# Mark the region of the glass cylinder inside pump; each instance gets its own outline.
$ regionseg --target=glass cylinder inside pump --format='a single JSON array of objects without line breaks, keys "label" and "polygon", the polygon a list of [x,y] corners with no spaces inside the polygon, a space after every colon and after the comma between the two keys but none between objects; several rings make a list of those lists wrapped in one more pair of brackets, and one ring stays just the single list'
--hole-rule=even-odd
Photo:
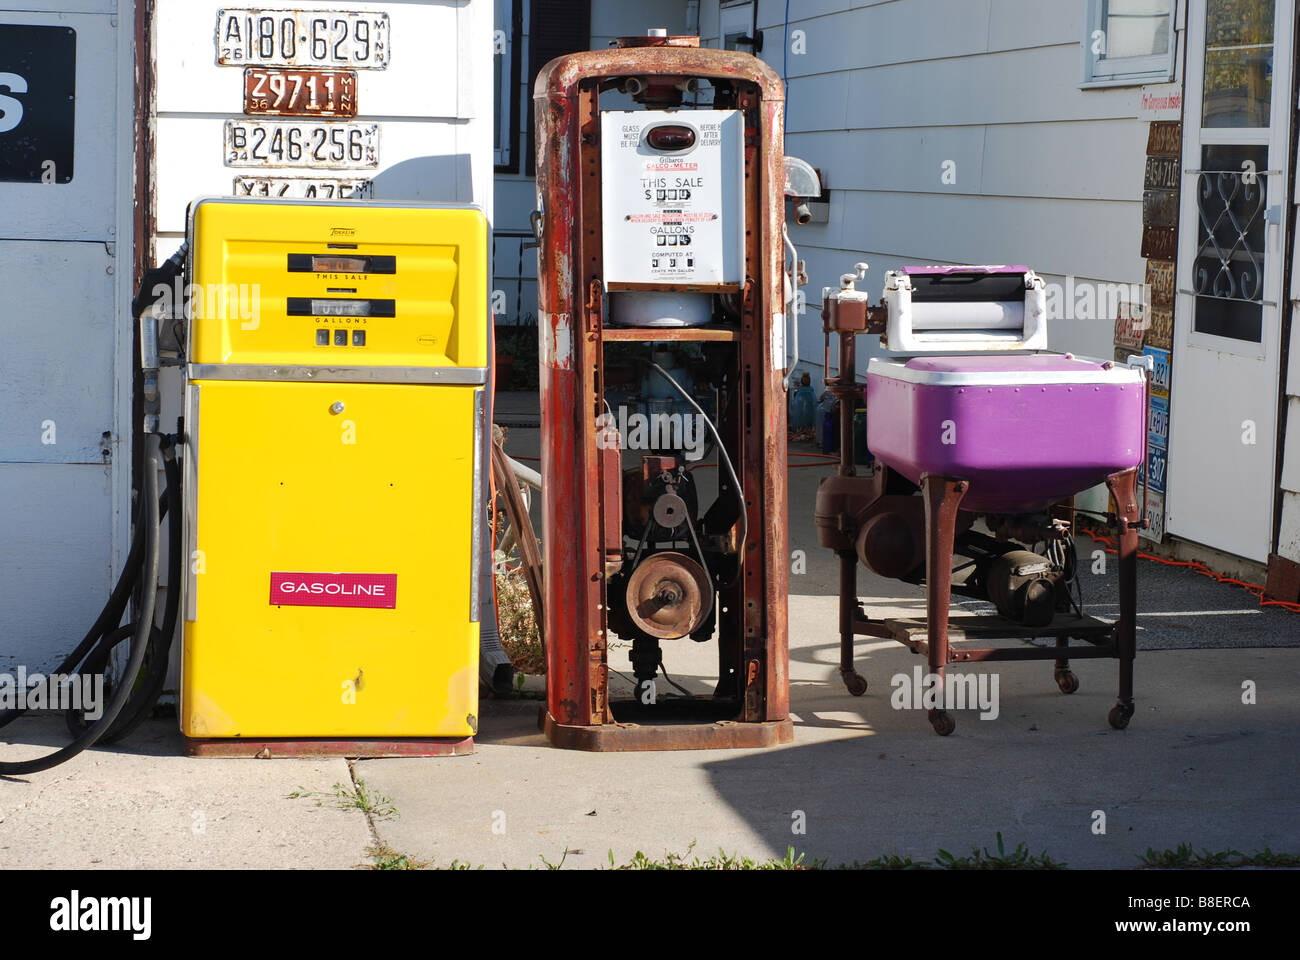
[{"label": "glass cylinder inside pump", "polygon": [[634,327],[659,328],[693,327],[708,324],[711,318],[713,297],[709,293],[670,291],[619,292],[611,293],[609,299],[610,321],[616,325]]}]

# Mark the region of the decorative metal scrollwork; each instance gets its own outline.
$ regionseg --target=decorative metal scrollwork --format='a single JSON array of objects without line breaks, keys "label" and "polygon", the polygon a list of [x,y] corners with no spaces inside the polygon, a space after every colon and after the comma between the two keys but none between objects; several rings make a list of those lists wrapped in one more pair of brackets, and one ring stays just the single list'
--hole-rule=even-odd
[{"label": "decorative metal scrollwork", "polygon": [[1247,171],[1203,171],[1198,174],[1197,191],[1197,206],[1201,229],[1194,273],[1194,287],[1196,295],[1225,299],[1257,302],[1262,299],[1263,250],[1251,246],[1252,239],[1262,247],[1263,229],[1253,238],[1252,231],[1262,223],[1266,197],[1266,174]]}]

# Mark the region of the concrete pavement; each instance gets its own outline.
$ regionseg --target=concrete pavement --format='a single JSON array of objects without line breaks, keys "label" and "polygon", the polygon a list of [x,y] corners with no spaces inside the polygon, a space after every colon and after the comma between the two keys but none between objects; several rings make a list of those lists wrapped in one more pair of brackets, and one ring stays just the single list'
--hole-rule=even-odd
[{"label": "concrete pavement", "polygon": [[[959,855],[995,842],[995,833],[1075,867],[1133,867],[1142,851],[1188,842],[1199,848],[1300,852],[1300,767],[1297,737],[1300,703],[1300,615],[1260,608],[1248,593],[1177,568],[1141,563],[1137,713],[1127,731],[1111,731],[1104,720],[1115,694],[1114,661],[1075,661],[1080,692],[1064,697],[1052,681],[1051,662],[998,664],[1000,716],[989,721],[963,710],[953,737],[935,737],[922,711],[891,709],[889,680],[922,662],[898,645],[863,640],[857,646],[858,666],[872,684],[864,699],[846,694],[837,675],[835,560],[817,546],[810,515],[819,467],[791,469],[791,547],[795,552],[790,603],[794,744],[768,750],[590,755],[551,749],[537,732],[537,703],[485,701],[475,756],[438,760],[274,761],[185,759],[172,721],[150,721],[124,745],[93,751],[47,773],[0,783],[0,867],[346,867],[364,863],[374,840],[438,867],[456,860],[485,865],[591,867],[644,854],[725,852],[760,858],[783,855],[788,846],[835,866],[891,853],[930,860],[940,847]],[[674,679],[694,693],[709,690],[716,655],[712,644],[666,644],[665,662]],[[23,720],[5,730],[0,759],[15,759],[66,739],[61,721]],[[859,590],[874,611],[917,611],[922,592],[863,572]],[[1103,618],[1114,614],[1114,564],[1092,574],[1090,541],[1080,539],[1085,598]],[[398,815],[380,819],[331,801],[336,783],[350,790],[353,776],[393,803]],[[516,455],[535,455],[536,431],[513,429],[507,448]],[[614,649],[610,665],[628,675],[625,650]],[[1256,703],[1243,703],[1244,681],[1254,681]]]}]

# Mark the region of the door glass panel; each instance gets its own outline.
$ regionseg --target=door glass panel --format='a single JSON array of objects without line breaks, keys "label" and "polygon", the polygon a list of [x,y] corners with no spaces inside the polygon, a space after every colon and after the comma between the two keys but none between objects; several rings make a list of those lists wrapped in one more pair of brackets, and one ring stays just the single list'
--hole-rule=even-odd
[{"label": "door glass panel", "polygon": [[1269,127],[1273,68],[1273,49],[1275,0],[1208,0],[1207,13],[1202,126],[1207,127]]},{"label": "door glass panel", "polygon": [[1198,332],[1256,343],[1262,339],[1262,304],[1268,147],[1261,145],[1208,145],[1202,147],[1202,169],[1195,182],[1198,219],[1198,244],[1192,274],[1193,289],[1197,296],[1193,328]]}]

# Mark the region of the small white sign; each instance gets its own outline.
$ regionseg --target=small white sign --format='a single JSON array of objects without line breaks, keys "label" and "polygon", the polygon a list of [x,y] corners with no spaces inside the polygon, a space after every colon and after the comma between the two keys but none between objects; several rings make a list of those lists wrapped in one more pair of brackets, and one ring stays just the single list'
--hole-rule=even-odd
[{"label": "small white sign", "polygon": [[739,285],[743,279],[745,227],[743,194],[744,188],[743,118],[739,110],[687,110],[602,111],[601,119],[603,253],[605,283],[641,283],[698,285]]},{"label": "small white sign", "polygon": [[1181,118],[1183,106],[1183,92],[1181,84],[1170,83],[1157,85],[1143,86],[1140,92],[1140,97],[1138,119],[1143,122],[1160,121],[1176,121]]}]

